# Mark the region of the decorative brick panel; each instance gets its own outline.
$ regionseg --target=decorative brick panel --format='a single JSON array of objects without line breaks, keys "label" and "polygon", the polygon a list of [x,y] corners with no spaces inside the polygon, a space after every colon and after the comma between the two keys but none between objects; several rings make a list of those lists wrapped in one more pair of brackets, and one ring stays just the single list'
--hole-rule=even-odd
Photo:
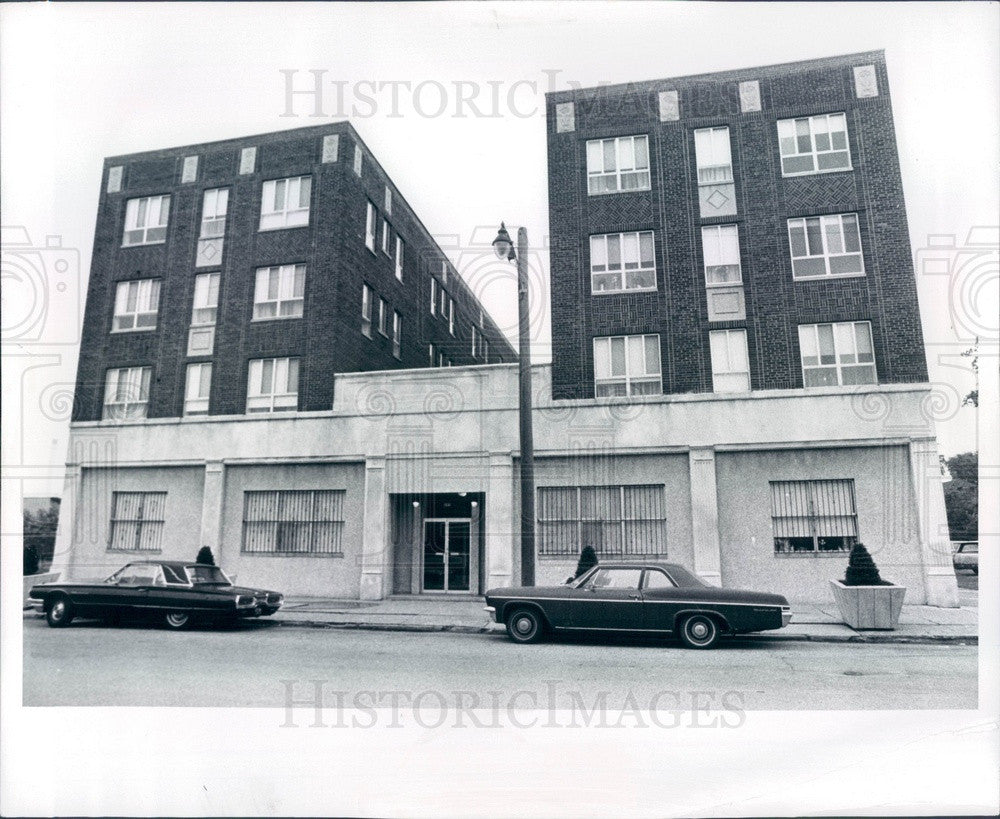
[{"label": "decorative brick panel", "polygon": [[858,98],[866,98],[878,96],[878,85],[876,71],[874,65],[855,66],[854,71],[855,93]]},{"label": "decorative brick panel", "polygon": [[760,86],[759,81],[753,80],[741,82],[739,85],[740,107],[743,113],[760,111],[761,107]]},{"label": "decorative brick panel", "polygon": [[556,107],[556,129],[557,133],[563,133],[575,131],[575,106],[573,102],[560,103]]},{"label": "decorative brick panel", "polygon": [[659,92],[659,118],[661,122],[672,121],[680,120],[678,91],[674,90],[668,90]]}]

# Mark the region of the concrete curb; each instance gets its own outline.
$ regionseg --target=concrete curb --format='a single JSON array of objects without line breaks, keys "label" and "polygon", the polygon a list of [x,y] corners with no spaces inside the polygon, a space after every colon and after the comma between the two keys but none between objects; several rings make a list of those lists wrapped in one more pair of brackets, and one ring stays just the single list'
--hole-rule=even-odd
[{"label": "concrete curb", "polygon": [[[738,638],[779,642],[856,643],[884,644],[889,643],[912,644],[943,644],[978,645],[978,636],[962,635],[912,635],[878,634],[822,635],[796,634],[776,634],[760,633]],[[338,622],[307,620],[273,620],[274,623],[282,627],[316,629],[389,631],[404,632],[475,634],[502,633],[501,629],[490,626],[368,623],[357,621],[346,621]]]}]

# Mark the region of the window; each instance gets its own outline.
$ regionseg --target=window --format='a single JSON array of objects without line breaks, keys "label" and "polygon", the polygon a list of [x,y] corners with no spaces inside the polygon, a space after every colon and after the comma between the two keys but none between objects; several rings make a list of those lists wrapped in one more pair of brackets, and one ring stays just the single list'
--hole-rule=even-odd
[{"label": "window", "polygon": [[659,340],[659,335],[638,335],[636,336],[600,337],[594,339],[595,396],[600,397],[646,395],[662,393]]},{"label": "window", "polygon": [[864,275],[864,269],[857,215],[852,213],[793,219],[788,220],[788,227],[793,276],[797,279],[817,278],[846,275]]},{"label": "window", "polygon": [[572,487],[542,487],[538,489],[538,516],[539,554],[543,556],[576,556],[583,546],[592,546],[600,557],[631,555],[665,555],[667,551],[664,485],[619,485]]},{"label": "window", "polygon": [[394,258],[395,262],[395,275],[398,281],[403,281],[403,267],[404,245],[403,241],[397,234],[395,241],[395,254]]},{"label": "window", "polygon": [[151,367],[129,367],[131,368],[108,369],[104,401],[103,418],[107,419],[128,420],[146,418],[151,380]]},{"label": "window", "polygon": [[878,382],[874,360],[870,323],[866,321],[825,324],[799,325],[799,337],[804,387],[843,385],[874,384]]},{"label": "window", "polygon": [[194,281],[194,295],[191,321],[192,325],[215,325],[217,318],[217,313],[220,279],[220,273],[206,273],[196,275]]},{"label": "window", "polygon": [[802,118],[779,120],[777,125],[783,177],[851,169],[851,160],[848,142],[846,117],[843,112]]},{"label": "window", "polygon": [[669,589],[676,588],[676,584],[663,571],[646,569],[643,588],[646,590]]},{"label": "window", "polygon": [[774,548],[775,554],[816,554],[849,551],[858,539],[858,532],[853,479],[840,480],[780,481],[770,482]]},{"label": "window", "polygon": [[641,232],[592,235],[590,239],[590,256],[592,292],[621,292],[627,290],[656,290],[656,275],[654,257],[654,240],[652,231]]},{"label": "window", "polygon": [[388,337],[387,326],[387,304],[385,300],[381,298],[378,298],[378,332],[382,335]]},{"label": "window", "polygon": [[650,177],[648,147],[648,136],[639,135],[587,141],[588,191],[590,195],[627,191],[648,190],[650,186]]},{"label": "window", "polygon": [[301,176],[263,182],[260,225],[259,230],[268,230],[308,225],[309,215],[311,184],[311,176]]},{"label": "window", "polygon": [[715,127],[695,130],[694,135],[700,210],[701,217],[734,215],[737,211],[731,149],[730,135],[728,127]]},{"label": "window", "polygon": [[432,367],[436,366],[438,361],[437,356],[436,348],[433,343],[429,343],[428,347],[429,359],[429,366]]},{"label": "window", "polygon": [[136,330],[151,330],[156,328],[160,289],[160,281],[156,279],[144,279],[121,282],[117,284],[112,331],[117,332]]},{"label": "window", "polygon": [[209,397],[212,369],[212,363],[196,363],[187,365],[184,410],[184,415],[194,415],[207,414],[209,409]]},{"label": "window", "polygon": [[369,201],[367,204],[365,241],[366,246],[370,251],[375,252],[376,213],[374,205]]},{"label": "window", "polygon": [[401,316],[399,312],[393,310],[392,337],[392,353],[395,358],[401,359]]},{"label": "window", "polygon": [[128,200],[126,207],[125,224],[123,246],[163,243],[165,241],[169,214],[170,200],[169,194]]},{"label": "window", "polygon": [[165,520],[166,492],[113,492],[110,533],[108,550],[121,551],[160,552],[161,543]]},{"label": "window", "polygon": [[586,588],[603,589],[615,589],[638,590],[643,570],[639,568],[599,568],[586,582]]},{"label": "window", "polygon": [[436,279],[431,278],[430,298],[430,312],[432,316],[436,316],[437,304],[438,284]]},{"label": "window", "polygon": [[477,329],[474,324],[471,327],[471,354],[473,358],[476,358],[479,352],[477,344],[478,339],[477,336]]},{"label": "window", "polygon": [[243,537],[241,552],[252,554],[342,555],[345,490],[280,490],[276,491],[244,491]]},{"label": "window", "polygon": [[455,334],[455,320],[454,322],[455,305],[454,300],[449,297],[448,302],[448,314],[449,332],[453,337]]},{"label": "window", "polygon": [[439,302],[440,314],[442,318],[446,318],[448,314],[448,302],[449,298],[447,293],[443,287],[439,287],[440,297]]},{"label": "window", "polygon": [[253,320],[302,317],[303,313],[306,266],[301,264],[260,268],[256,272],[256,278],[254,298]]},{"label": "window", "polygon": [[202,219],[195,263],[196,267],[214,266],[221,264],[229,192],[227,188],[205,190],[203,197]]},{"label": "window", "polygon": [[709,332],[713,383],[713,390],[718,393],[729,392],[745,392],[750,390],[750,379],[746,331],[741,329],[711,331]]},{"label": "window", "polygon": [[702,236],[706,285],[718,285],[737,284],[742,282],[738,225],[715,225],[702,227]]},{"label": "window", "polygon": [[484,336],[482,339],[482,345],[483,351],[482,356],[485,363],[489,363],[489,341]]},{"label": "window", "polygon": [[382,230],[381,231],[381,250],[386,256],[390,256],[390,226],[387,220],[384,217],[381,221]]},{"label": "window", "polygon": [[298,409],[298,397],[299,358],[271,358],[269,359],[254,359],[249,362],[248,373],[247,413],[255,413]]},{"label": "window", "polygon": [[371,324],[372,302],[372,289],[365,283],[362,290],[362,307],[361,311],[362,319],[362,331],[365,336],[371,339]]}]

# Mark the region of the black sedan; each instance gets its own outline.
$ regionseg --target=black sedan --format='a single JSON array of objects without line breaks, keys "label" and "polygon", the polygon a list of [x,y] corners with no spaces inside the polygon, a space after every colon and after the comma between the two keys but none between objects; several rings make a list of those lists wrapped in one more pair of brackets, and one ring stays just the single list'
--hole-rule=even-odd
[{"label": "black sedan", "polygon": [[32,588],[29,597],[41,601],[49,627],[65,627],[75,618],[101,618],[115,621],[125,616],[159,617],[170,629],[183,629],[193,620],[209,620],[219,622],[235,622],[241,618],[271,615],[281,607],[284,595],[273,591],[234,586],[222,570],[216,566],[172,561],[131,562],[104,580],[95,582],[61,582],[40,584]]},{"label": "black sedan", "polygon": [[791,620],[791,610],[786,597],[775,594],[719,588],[708,585],[679,564],[654,562],[643,563],[601,563],[564,586],[497,588],[486,592],[486,609],[496,622],[505,623],[510,638],[519,643],[536,642],[547,632],[574,631],[619,631],[655,634],[678,634],[687,647],[703,649],[715,646],[721,634],[737,634],[782,628]]}]

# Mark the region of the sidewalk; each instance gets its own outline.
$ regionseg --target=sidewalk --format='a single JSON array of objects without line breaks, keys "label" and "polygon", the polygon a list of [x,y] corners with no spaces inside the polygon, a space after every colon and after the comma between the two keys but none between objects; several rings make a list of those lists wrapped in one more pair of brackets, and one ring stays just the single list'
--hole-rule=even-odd
[{"label": "sidewalk", "polygon": [[[364,601],[295,597],[287,598],[284,607],[272,618],[285,627],[359,629],[402,631],[434,631],[464,633],[484,633],[503,630],[503,626],[489,621],[482,597],[456,597],[404,596],[378,601]],[[978,602],[975,593],[964,592],[961,597],[962,608],[950,609],[904,604],[898,628],[893,631],[856,631],[842,623],[835,603],[820,605],[792,604],[793,620],[786,628],[755,634],[754,639],[793,641],[882,643],[978,643]]]}]

